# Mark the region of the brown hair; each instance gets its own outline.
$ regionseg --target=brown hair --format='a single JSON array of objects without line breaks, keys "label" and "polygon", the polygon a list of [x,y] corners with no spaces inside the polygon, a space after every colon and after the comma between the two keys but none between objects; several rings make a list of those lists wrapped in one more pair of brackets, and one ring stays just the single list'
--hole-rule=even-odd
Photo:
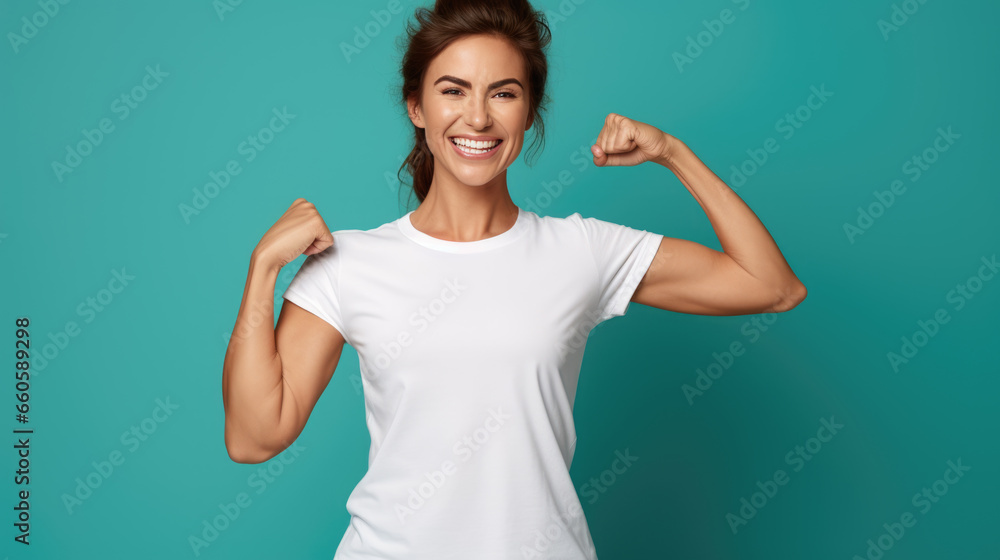
[{"label": "brown hair", "polygon": [[[409,97],[421,95],[424,75],[432,60],[454,40],[470,35],[487,34],[505,39],[520,52],[526,64],[529,83],[527,87],[530,114],[534,135],[525,158],[527,164],[531,165],[530,159],[544,146],[544,125],[541,114],[548,101],[545,91],[548,68],[546,51],[552,37],[544,13],[533,8],[527,0],[436,0],[433,10],[419,6],[414,13],[415,21],[408,21],[405,36],[401,37],[401,48],[405,50],[400,69],[403,81],[399,92],[405,105]],[[427,196],[433,176],[434,159],[425,138],[425,130],[414,125],[414,146],[396,174],[401,184],[405,183],[401,174],[405,171],[412,179],[412,190],[420,202]]]}]

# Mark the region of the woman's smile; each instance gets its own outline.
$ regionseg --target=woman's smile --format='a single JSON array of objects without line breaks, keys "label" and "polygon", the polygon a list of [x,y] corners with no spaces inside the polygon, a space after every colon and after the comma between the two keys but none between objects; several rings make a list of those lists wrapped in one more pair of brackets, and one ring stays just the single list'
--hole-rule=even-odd
[{"label": "woman's smile", "polygon": [[499,152],[499,147],[503,141],[502,139],[491,139],[477,140],[464,137],[450,137],[449,140],[456,152],[464,158],[474,160],[480,160],[487,159]]}]

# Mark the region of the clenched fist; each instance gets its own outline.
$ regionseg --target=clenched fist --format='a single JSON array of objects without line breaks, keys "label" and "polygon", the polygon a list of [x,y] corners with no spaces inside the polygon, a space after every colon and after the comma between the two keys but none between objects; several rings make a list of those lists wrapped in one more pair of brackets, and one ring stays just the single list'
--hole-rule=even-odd
[{"label": "clenched fist", "polygon": [[657,161],[664,162],[669,160],[671,148],[677,139],[655,127],[611,112],[607,117],[595,143],[591,148],[596,166],[633,166],[648,161]]},{"label": "clenched fist", "polygon": [[329,229],[313,204],[302,198],[297,198],[273,226],[265,233],[252,253],[256,263],[269,269],[278,270],[302,254],[311,255],[322,251],[333,245],[334,239]]}]

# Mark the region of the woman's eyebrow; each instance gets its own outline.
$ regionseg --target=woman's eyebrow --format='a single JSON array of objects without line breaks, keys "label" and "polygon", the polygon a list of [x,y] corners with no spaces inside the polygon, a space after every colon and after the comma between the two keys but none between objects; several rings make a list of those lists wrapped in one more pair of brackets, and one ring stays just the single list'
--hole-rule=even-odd
[{"label": "woman's eyebrow", "polygon": [[[471,83],[465,80],[449,75],[443,75],[434,82],[435,85],[442,81],[450,81],[462,87],[471,88]],[[491,90],[510,83],[515,83],[523,89],[523,86],[520,81],[514,78],[506,78],[489,84],[488,89]]]}]

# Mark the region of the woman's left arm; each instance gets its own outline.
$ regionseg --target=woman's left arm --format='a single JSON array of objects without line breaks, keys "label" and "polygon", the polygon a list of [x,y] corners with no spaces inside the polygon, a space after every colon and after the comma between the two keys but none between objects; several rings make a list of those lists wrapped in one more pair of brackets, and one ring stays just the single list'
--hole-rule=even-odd
[{"label": "woman's left arm", "polygon": [[723,251],[718,251],[692,241],[664,237],[653,260],[630,301],[654,307],[685,313],[709,315],[733,315],[787,311],[798,305],[806,296],[806,288],[793,272],[768,231],[754,213],[734,191],[702,162],[684,143],[652,126],[613,113],[608,116],[592,150],[596,166],[635,165],[647,161],[657,162],[673,172],[701,206],[719,239]]}]

